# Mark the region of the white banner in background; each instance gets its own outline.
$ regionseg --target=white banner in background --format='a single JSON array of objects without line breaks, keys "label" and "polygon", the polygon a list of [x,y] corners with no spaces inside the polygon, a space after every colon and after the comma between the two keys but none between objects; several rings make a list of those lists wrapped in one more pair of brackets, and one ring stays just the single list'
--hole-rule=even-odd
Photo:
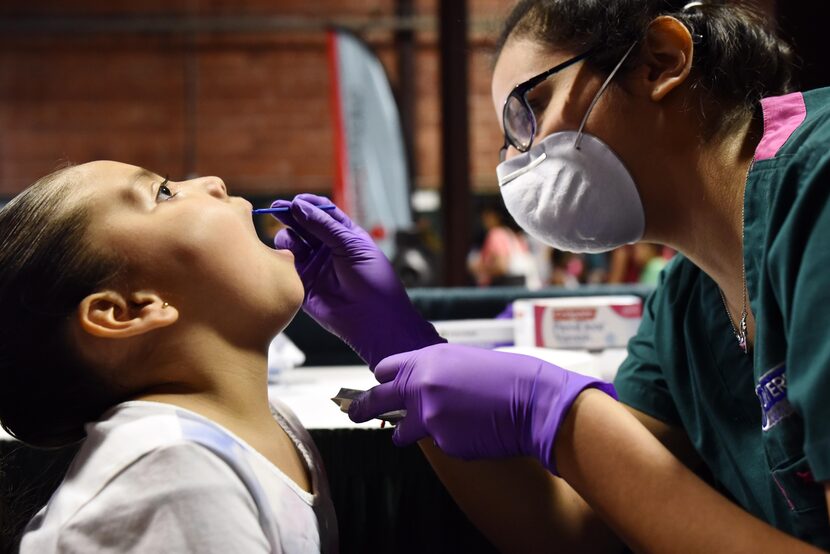
[{"label": "white banner in background", "polygon": [[336,170],[333,200],[359,225],[368,231],[388,257],[393,257],[395,233],[398,229],[412,227],[406,157],[398,110],[387,78],[381,63],[365,44],[352,34],[341,30],[329,30],[328,41],[334,122]]}]

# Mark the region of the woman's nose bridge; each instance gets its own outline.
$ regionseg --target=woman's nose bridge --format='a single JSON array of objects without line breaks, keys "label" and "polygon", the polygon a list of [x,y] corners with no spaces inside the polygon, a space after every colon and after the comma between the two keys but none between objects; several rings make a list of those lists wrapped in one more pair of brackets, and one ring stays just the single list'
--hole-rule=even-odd
[{"label": "woman's nose bridge", "polygon": [[505,161],[510,159],[521,154],[521,152],[511,145],[507,149],[505,153]]}]

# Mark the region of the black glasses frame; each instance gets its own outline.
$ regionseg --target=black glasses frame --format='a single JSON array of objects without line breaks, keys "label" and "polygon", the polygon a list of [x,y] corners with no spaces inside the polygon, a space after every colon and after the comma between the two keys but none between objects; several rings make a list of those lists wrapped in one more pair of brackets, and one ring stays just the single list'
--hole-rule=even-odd
[{"label": "black glasses frame", "polygon": [[[505,141],[499,153],[500,162],[504,161],[508,147],[512,146],[521,152],[526,152],[532,146],[537,128],[536,116],[527,100],[527,94],[538,85],[553,75],[588,57],[594,50],[590,49],[547,70],[515,86],[504,102],[502,113],[502,125]],[[515,138],[510,135],[507,124],[507,108],[512,98],[516,98],[530,115],[531,129],[531,135],[527,147],[523,147]]]}]

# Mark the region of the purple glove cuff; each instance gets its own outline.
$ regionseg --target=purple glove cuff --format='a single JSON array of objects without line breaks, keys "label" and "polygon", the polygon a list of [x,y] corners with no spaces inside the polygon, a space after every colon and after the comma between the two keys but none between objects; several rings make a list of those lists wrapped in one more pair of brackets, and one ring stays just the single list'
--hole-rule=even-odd
[{"label": "purple glove cuff", "polygon": [[[530,431],[533,454],[552,474],[559,476],[553,454],[553,450],[559,428],[564,421],[572,405],[581,392],[589,388],[595,388],[607,394],[616,400],[618,399],[614,386],[610,383],[588,376],[558,368],[555,369],[561,372],[562,380],[552,384],[550,379],[536,379],[537,387],[533,394],[542,394],[559,395],[559,399],[543,418],[533,422]],[[547,364],[543,364],[539,371],[543,371]]]},{"label": "purple glove cuff", "polygon": [[[368,365],[373,372],[378,363],[389,356],[447,342],[444,338],[439,335],[432,324],[425,320],[409,305],[403,305],[396,311],[398,317],[392,322],[368,322],[354,325],[350,334],[339,337],[350,346]],[[408,310],[412,313],[408,316],[403,316]],[[395,323],[400,325],[389,325]]]}]

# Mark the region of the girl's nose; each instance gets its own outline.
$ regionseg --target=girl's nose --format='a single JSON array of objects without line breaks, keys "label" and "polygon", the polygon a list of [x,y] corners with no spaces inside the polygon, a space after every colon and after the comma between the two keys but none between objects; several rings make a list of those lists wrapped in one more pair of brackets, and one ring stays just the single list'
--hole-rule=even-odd
[{"label": "girl's nose", "polygon": [[228,196],[226,187],[222,179],[214,176],[201,178],[202,184],[209,194],[220,199],[226,199]]}]

